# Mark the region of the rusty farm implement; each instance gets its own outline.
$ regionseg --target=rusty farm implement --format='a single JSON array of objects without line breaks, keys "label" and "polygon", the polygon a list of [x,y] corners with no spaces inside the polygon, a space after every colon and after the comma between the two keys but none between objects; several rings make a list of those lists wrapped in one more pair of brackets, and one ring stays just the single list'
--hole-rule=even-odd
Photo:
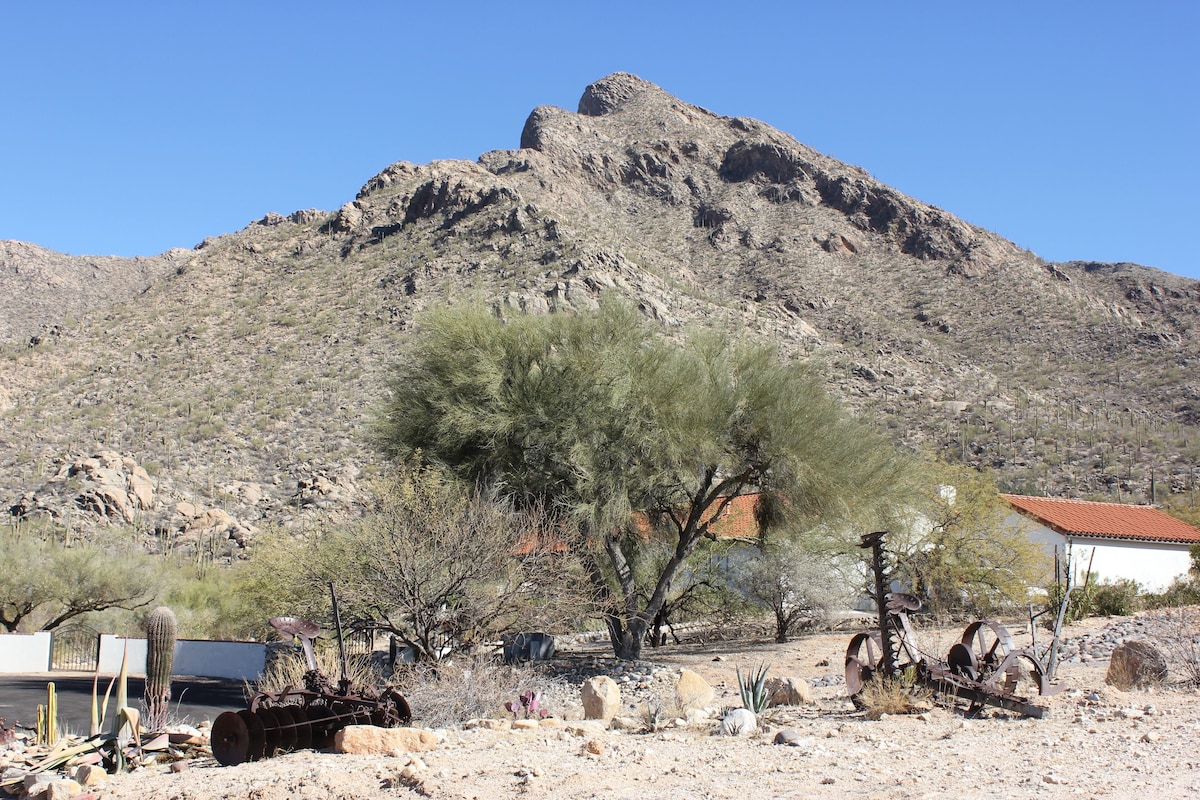
[{"label": "rusty farm implement", "polygon": [[908,616],[921,607],[921,600],[910,594],[887,591],[888,583],[887,559],[883,541],[885,532],[863,535],[860,546],[871,549],[879,629],[854,635],[847,649],[845,661],[845,678],[848,695],[856,699],[866,683],[877,676],[898,679],[904,676],[943,699],[968,701],[968,714],[978,713],[985,706],[990,705],[1040,719],[1047,709],[1033,703],[1029,694],[1034,691],[1043,696],[1053,695],[1063,688],[1053,682],[1054,645],[1045,654],[1035,645],[1018,649],[1010,632],[996,620],[976,621],[967,626],[944,660],[934,658],[922,651]]},{"label": "rusty farm implement", "polygon": [[214,721],[211,733],[212,752],[218,762],[226,766],[257,760],[300,749],[322,749],[332,746],[337,731],[354,724],[394,727],[411,722],[411,711],[404,697],[393,689],[376,690],[372,687],[355,687],[348,676],[348,662],[343,642],[337,598],[333,595],[333,606],[341,666],[341,679],[335,685],[318,669],[313,644],[321,629],[312,621],[290,616],[274,617],[269,623],[287,639],[299,639],[308,668],[303,678],[304,686],[290,686],[276,692],[259,692],[251,698],[246,709],[224,712]]}]

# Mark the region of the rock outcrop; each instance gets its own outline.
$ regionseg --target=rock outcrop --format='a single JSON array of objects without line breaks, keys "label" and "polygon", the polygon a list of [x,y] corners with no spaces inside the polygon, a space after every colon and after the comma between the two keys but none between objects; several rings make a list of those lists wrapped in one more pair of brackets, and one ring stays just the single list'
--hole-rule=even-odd
[{"label": "rock outcrop", "polygon": [[61,464],[56,473],[37,490],[25,494],[9,508],[12,515],[21,519],[44,516],[60,522],[71,516],[79,516],[104,523],[119,523],[132,524],[138,515],[157,509],[155,485],[148,473],[130,457],[120,455],[114,451],[104,450],[87,457],[76,457]]}]

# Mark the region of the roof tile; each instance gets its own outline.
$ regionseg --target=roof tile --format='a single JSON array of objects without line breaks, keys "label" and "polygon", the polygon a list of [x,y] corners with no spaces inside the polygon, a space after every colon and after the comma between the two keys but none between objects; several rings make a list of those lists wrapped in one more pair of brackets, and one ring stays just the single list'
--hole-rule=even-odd
[{"label": "roof tile", "polygon": [[1200,543],[1200,529],[1147,505],[1137,505],[1003,494],[1002,498],[1016,510],[1039,521],[1059,533],[1091,537],[1188,544]]}]

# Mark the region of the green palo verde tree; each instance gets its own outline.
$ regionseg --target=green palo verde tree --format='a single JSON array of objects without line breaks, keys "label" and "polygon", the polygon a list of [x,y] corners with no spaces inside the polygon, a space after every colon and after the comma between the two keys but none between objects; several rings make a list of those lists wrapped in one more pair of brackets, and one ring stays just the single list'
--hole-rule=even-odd
[{"label": "green palo verde tree", "polygon": [[[536,502],[558,513],[595,591],[618,658],[639,659],[647,629],[669,598],[672,582],[703,540],[713,536],[710,526],[733,497],[750,492],[768,493],[788,516],[814,519],[873,512],[899,484],[899,460],[893,448],[874,432],[846,417],[811,370],[784,362],[773,348],[709,331],[669,336],[628,306],[606,300],[596,312],[514,317],[506,322],[477,307],[436,311],[422,318],[407,360],[397,368],[377,428],[378,443],[394,458],[405,459],[415,452],[447,466],[468,481],[495,486],[520,501]],[[632,522],[635,510],[658,514],[669,533],[670,550],[648,587],[635,576],[630,557],[644,539]]]},{"label": "green palo verde tree", "polygon": [[924,471],[930,485],[909,526],[900,526],[887,542],[897,561],[896,577],[923,599],[928,609],[936,613],[961,613],[985,616],[1029,601],[1029,588],[1044,584],[1050,567],[1043,547],[1029,539],[1027,526],[1006,522],[1012,513],[989,476],[969,467],[935,462]]}]

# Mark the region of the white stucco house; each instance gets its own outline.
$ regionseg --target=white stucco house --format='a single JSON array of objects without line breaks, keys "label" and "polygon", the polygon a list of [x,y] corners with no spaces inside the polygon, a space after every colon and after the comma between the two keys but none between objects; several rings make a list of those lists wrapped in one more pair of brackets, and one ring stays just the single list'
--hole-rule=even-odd
[{"label": "white stucco house", "polygon": [[1032,540],[1043,544],[1054,559],[1057,576],[1063,579],[1071,569],[1078,586],[1090,570],[1093,580],[1114,581],[1124,579],[1136,581],[1145,591],[1162,591],[1177,577],[1187,573],[1191,565],[1189,549],[1200,542],[1200,529],[1168,515],[1151,506],[1001,494],[1014,512],[1009,522],[1027,529]]}]

